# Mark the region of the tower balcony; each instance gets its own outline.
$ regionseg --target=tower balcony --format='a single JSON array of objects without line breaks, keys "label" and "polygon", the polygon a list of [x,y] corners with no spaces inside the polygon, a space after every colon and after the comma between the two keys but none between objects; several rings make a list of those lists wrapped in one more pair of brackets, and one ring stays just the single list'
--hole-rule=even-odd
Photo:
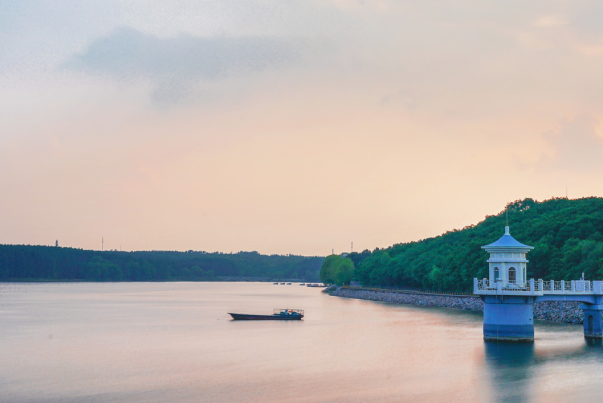
[{"label": "tower balcony", "polygon": [[563,280],[559,281],[551,280],[547,281],[530,279],[528,283],[524,284],[519,284],[515,282],[504,282],[500,280],[492,282],[485,278],[481,280],[474,278],[474,289],[473,293],[477,295],[504,295],[527,296],[562,295],[603,295],[603,281],[577,280],[565,281]]}]

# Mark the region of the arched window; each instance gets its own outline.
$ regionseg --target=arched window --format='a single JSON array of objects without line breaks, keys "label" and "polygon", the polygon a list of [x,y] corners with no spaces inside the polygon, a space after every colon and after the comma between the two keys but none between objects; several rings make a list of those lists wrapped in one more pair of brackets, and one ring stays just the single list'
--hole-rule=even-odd
[{"label": "arched window", "polygon": [[516,278],[516,269],[512,267],[509,269],[508,275],[509,273],[508,279],[510,283],[515,283],[517,279]]},{"label": "arched window", "polygon": [[494,270],[494,281],[497,281],[500,276],[498,267],[495,267]]}]

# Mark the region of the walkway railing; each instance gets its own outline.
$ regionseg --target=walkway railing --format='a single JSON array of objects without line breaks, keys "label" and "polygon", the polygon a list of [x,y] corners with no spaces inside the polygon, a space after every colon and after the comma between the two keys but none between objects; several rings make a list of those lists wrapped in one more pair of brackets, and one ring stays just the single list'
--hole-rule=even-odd
[{"label": "walkway railing", "polygon": [[502,281],[491,282],[485,278],[481,280],[474,279],[474,291],[512,291],[519,292],[523,291],[530,292],[541,292],[545,294],[568,294],[603,293],[602,282],[597,281],[583,280],[560,281],[550,280],[545,281],[541,279],[536,281],[533,279],[523,285],[512,282],[503,283]]}]

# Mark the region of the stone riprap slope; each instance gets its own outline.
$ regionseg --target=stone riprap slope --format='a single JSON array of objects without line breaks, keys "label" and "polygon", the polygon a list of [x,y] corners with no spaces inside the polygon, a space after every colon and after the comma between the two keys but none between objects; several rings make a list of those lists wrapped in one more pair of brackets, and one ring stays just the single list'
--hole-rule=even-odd
[{"label": "stone riprap slope", "polygon": [[547,302],[534,303],[534,317],[537,319],[579,324],[583,324],[583,312],[579,305],[582,305],[578,302],[549,301]]},{"label": "stone riprap slope", "polygon": [[[479,297],[468,296],[445,295],[399,291],[357,289],[349,288],[338,288],[330,295],[341,297],[412,305],[440,307],[477,311],[483,311],[483,302]],[[537,319],[579,324],[583,322],[583,315],[580,307],[580,303],[572,302],[558,302],[543,302],[534,304],[534,317]]]}]

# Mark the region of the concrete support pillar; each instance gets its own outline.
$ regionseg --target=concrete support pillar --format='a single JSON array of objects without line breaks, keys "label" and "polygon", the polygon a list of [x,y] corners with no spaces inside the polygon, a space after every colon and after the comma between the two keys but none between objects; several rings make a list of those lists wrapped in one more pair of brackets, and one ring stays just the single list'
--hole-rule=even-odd
[{"label": "concrete support pillar", "polygon": [[483,296],[484,306],[484,315],[483,330],[484,340],[524,342],[533,342],[534,338],[533,307],[534,297],[504,296],[496,296]]},{"label": "concrete support pillar", "polygon": [[596,338],[600,339],[603,338],[603,321],[602,317],[603,311],[603,305],[585,304],[580,304],[584,314],[584,334],[585,338]]},{"label": "concrete support pillar", "polygon": [[560,283],[562,293],[565,293],[565,281],[563,280],[561,280]]}]

